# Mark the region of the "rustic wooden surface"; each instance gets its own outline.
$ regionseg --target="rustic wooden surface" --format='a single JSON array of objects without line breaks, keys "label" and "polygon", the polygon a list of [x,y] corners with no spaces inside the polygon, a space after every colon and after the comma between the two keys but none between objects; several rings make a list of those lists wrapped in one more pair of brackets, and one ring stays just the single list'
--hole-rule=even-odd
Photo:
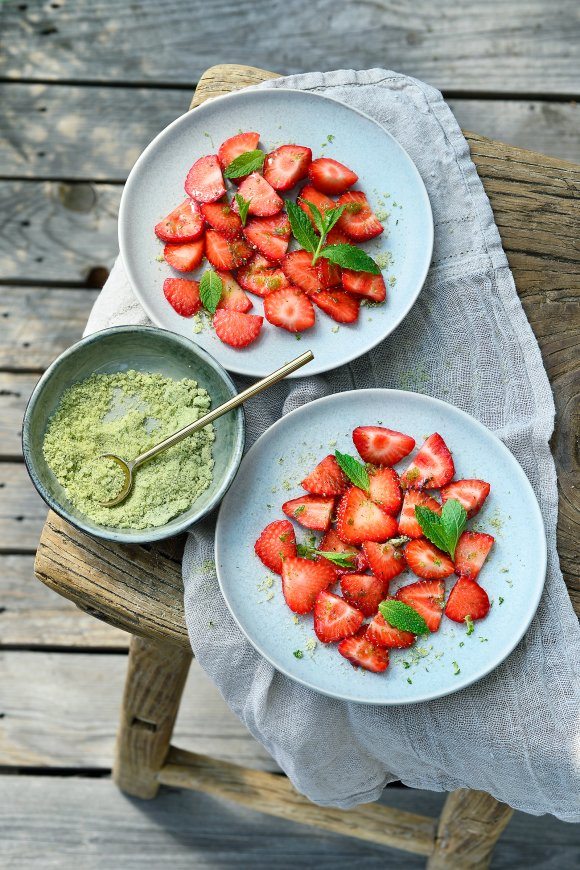
[{"label": "rustic wooden surface", "polygon": [[427,870],[484,870],[490,865],[496,842],[513,815],[513,810],[507,805],[497,801],[485,792],[464,789],[460,789],[448,795],[438,821],[435,844],[435,848],[427,863]]}]

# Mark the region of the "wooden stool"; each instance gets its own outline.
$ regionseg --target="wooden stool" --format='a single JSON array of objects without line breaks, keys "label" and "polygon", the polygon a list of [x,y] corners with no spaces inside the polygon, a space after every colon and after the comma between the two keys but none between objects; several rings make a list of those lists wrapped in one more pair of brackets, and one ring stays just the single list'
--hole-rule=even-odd
[{"label": "wooden stool", "polygon": [[[175,539],[149,547],[118,545],[89,538],[50,512],[40,540],[35,571],[40,580],[90,614],[132,634],[113,776],[118,786],[128,794],[147,799],[155,797],[160,784],[196,789],[235,802],[257,811],[428,857],[428,868],[487,868],[495,844],[514,811],[485,793],[463,789],[449,795],[439,820],[370,803],[349,811],[318,807],[296,792],[285,776],[252,770],[178,749],[169,743],[192,656],[184,618],[181,567],[183,539]],[[554,226],[541,225],[560,194],[559,214],[566,225],[565,208],[569,208],[568,231],[573,236],[571,199],[566,197],[566,178],[561,185],[557,178],[568,173],[578,179],[578,170],[572,165],[468,135],[477,166],[488,168],[483,180],[494,206],[511,216],[503,236],[508,255],[511,242],[521,246],[522,233],[536,239],[540,270],[545,269],[546,243],[542,230],[554,240]],[[227,65],[208,69],[197,86],[192,107],[211,97],[276,76],[257,69]],[[559,432],[559,464],[575,469],[571,426],[568,439]],[[518,200],[518,176],[522,177],[519,194],[524,202],[529,196],[527,175],[536,177],[535,221]],[[538,274],[534,272],[530,256],[521,267],[521,287],[537,289]],[[573,487],[567,494],[566,518],[572,516],[578,506]],[[561,392],[569,404],[575,396],[570,378]],[[563,543],[575,540],[574,524],[568,520]],[[558,321],[550,319],[552,348],[558,339]],[[569,323],[561,326],[562,344]],[[578,370],[573,358],[568,372]]]}]

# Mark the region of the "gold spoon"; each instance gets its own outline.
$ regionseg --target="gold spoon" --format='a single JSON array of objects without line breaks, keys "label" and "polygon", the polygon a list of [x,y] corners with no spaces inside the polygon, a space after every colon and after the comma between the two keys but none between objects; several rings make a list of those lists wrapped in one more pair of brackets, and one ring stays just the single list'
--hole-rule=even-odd
[{"label": "gold spoon", "polygon": [[312,351],[307,351],[298,357],[249,387],[200,419],[184,427],[175,433],[132,460],[126,460],[114,454],[104,454],[99,458],[112,460],[120,467],[124,474],[124,481],[122,489],[115,498],[99,503],[106,507],[112,507],[123,501],[131,491],[133,484],[133,473],[140,466],[164,450],[180,442],[185,438],[201,429],[229,411],[234,409],[243,403],[284,378],[313,359]]}]

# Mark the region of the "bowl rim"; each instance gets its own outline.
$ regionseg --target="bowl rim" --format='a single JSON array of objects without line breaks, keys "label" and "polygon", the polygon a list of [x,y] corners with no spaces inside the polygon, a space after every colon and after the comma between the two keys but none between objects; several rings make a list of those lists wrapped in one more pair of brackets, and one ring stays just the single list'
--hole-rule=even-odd
[{"label": "bowl rim", "polygon": [[232,465],[214,496],[196,518],[183,521],[174,529],[167,531],[167,525],[130,532],[112,527],[90,526],[72,515],[45,489],[36,472],[34,460],[28,437],[32,412],[43,390],[61,364],[80,350],[110,335],[128,333],[158,333],[164,339],[177,343],[209,365],[222,379],[232,396],[237,395],[238,390],[228,372],[210,353],[190,339],[166,329],[154,326],[136,325],[125,325],[105,328],[84,336],[61,353],[46,369],[35,386],[27,402],[23,418],[21,438],[23,459],[28,473],[36,490],[47,506],[65,521],[86,534],[117,543],[138,544],[151,543],[182,534],[213,510],[217,508],[236,476],[244,452],[246,428],[244,408],[240,406],[236,409],[237,433]]}]

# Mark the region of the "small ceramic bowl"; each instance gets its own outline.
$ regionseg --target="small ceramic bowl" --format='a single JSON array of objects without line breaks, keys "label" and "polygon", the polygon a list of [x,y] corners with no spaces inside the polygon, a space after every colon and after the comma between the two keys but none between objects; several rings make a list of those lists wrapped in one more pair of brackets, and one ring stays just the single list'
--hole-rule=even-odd
[{"label": "small ceramic bowl", "polygon": [[245,427],[242,407],[230,412],[213,422],[216,436],[213,448],[215,467],[211,485],[188,510],[161,527],[142,530],[120,529],[96,524],[74,507],[44,459],[42,448],[47,422],[55,410],[65,389],[95,373],[111,373],[133,369],[161,374],[175,379],[194,378],[210,395],[214,409],[237,393],[234,383],[224,369],[208,352],[184,337],[157,327],[112,327],[86,337],[67,350],[52,363],[35,387],[25,412],[22,435],[24,460],[35,487],[49,507],[74,526],[94,536],[117,542],[136,543],[151,542],[182,533],[218,505],[232,482],[240,464],[244,445]]}]

